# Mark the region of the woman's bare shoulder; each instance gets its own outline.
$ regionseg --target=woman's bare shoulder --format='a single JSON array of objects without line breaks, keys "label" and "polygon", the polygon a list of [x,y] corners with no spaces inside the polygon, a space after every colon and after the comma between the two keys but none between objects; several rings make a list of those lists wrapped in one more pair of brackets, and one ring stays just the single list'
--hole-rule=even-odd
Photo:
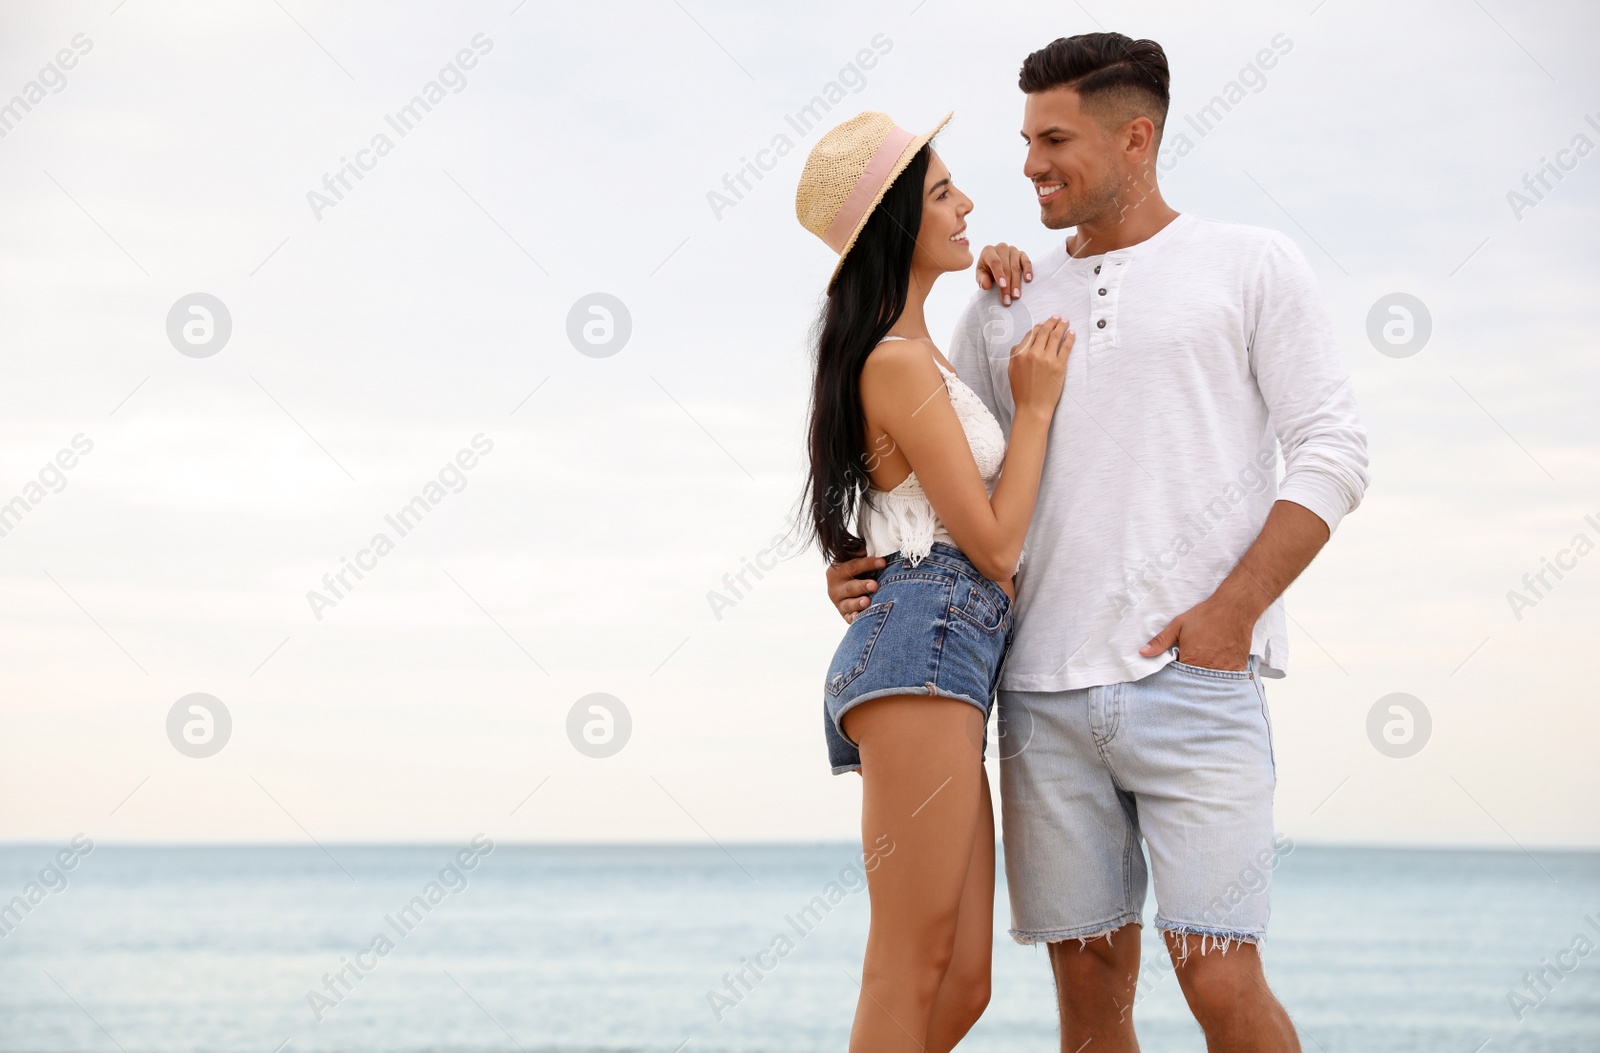
[{"label": "woman's bare shoulder", "polygon": [[864,383],[871,377],[891,384],[938,375],[936,362],[940,353],[932,341],[924,337],[883,341],[870,352],[863,366],[862,377]]},{"label": "woman's bare shoulder", "polygon": [[896,419],[904,420],[929,402],[931,397],[947,388],[938,363],[938,351],[930,339],[906,339],[883,342],[870,353],[862,369],[860,387],[864,407],[869,417],[886,423]]}]

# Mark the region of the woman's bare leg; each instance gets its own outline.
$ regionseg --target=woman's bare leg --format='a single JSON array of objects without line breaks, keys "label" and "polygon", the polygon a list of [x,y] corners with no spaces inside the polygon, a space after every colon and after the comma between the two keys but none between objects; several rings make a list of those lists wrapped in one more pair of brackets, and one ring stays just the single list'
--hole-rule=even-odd
[{"label": "woman's bare leg", "polygon": [[984,773],[979,750],[981,712],[966,702],[923,695],[883,697],[861,704],[843,717],[847,735],[861,746],[863,785],[863,844],[874,845],[886,834],[894,847],[868,875],[871,923],[850,1047],[851,1053],[925,1053],[933,1005],[954,955],[960,910],[983,806]]},{"label": "woman's bare leg", "polygon": [[949,1053],[977,1021],[989,1002],[993,943],[995,867],[995,827],[988,779],[980,780],[981,810],[975,831],[972,853],[960,904],[953,958],[936,998],[925,1043],[928,1053]]}]

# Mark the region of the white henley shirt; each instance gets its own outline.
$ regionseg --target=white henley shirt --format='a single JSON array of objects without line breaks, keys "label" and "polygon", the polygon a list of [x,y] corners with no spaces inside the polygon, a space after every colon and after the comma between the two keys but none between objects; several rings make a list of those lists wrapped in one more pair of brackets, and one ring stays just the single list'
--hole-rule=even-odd
[{"label": "white henley shirt", "polygon": [[[1009,437],[1014,408],[1008,376],[1008,355],[1033,323],[1059,312],[1077,333],[1050,439],[1018,587],[1015,637],[999,686],[1010,691],[1057,691],[1138,680],[1171,661],[1171,652],[1148,659],[1137,651],[1174,617],[1209,596],[1255,540],[1275,500],[1293,501],[1321,517],[1332,531],[1359,502],[1368,483],[1366,437],[1315,277],[1294,242],[1277,231],[1180,215],[1149,240],[1099,255],[1072,259],[1061,242],[1033,265],[1034,279],[1009,307],[1001,306],[997,289],[976,294],[957,324],[949,356],[959,375],[984,400]],[[1281,678],[1288,668],[1285,616],[1281,597],[1258,619],[1250,645],[1264,675]]]}]

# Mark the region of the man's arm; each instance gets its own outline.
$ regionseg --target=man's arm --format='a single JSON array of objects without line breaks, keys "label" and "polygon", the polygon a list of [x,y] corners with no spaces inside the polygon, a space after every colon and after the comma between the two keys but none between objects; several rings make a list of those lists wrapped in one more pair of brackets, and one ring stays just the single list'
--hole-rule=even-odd
[{"label": "man's arm", "polygon": [[1150,658],[1178,644],[1183,662],[1213,669],[1247,669],[1253,627],[1269,606],[1307,566],[1331,537],[1329,526],[1315,513],[1292,501],[1278,500],[1272,507],[1263,528],[1244,556],[1209,598],[1175,618],[1139,652]]},{"label": "man's arm", "polygon": [[1026,330],[1013,339],[1003,341],[999,348],[991,349],[988,340],[991,328],[985,325],[1000,310],[995,306],[993,294],[980,291],[972,296],[954,326],[946,354],[961,380],[975,392],[1001,425],[1002,431],[1009,436],[1011,411],[1005,399],[997,389],[991,369],[991,354],[1007,356],[1012,345],[1026,336]]},{"label": "man's arm", "polygon": [[1220,669],[1246,669],[1254,624],[1322,549],[1343,516],[1359,504],[1368,482],[1365,432],[1359,422],[1348,373],[1335,346],[1332,330],[1314,275],[1293,242],[1277,234],[1266,248],[1252,292],[1255,324],[1250,346],[1251,369],[1266,404],[1284,457],[1285,473],[1278,497],[1256,539],[1211,596],[1174,619],[1139,652],[1149,658],[1177,645],[1185,663]]}]

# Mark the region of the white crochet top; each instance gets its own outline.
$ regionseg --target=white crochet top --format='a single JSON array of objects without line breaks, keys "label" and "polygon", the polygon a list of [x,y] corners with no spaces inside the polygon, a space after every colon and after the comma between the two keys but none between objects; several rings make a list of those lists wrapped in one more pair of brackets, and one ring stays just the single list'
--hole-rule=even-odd
[{"label": "white crochet top", "polygon": [[[870,556],[880,556],[899,551],[915,567],[929,552],[935,540],[958,547],[935,512],[913,470],[900,484],[889,490],[870,488],[871,505],[863,501],[859,508],[859,529]],[[950,401],[961,424],[987,492],[992,496],[1005,458],[1007,444],[1001,426],[980,397],[953,372],[934,360],[944,378]],[[905,339],[892,336],[884,339]]]}]

